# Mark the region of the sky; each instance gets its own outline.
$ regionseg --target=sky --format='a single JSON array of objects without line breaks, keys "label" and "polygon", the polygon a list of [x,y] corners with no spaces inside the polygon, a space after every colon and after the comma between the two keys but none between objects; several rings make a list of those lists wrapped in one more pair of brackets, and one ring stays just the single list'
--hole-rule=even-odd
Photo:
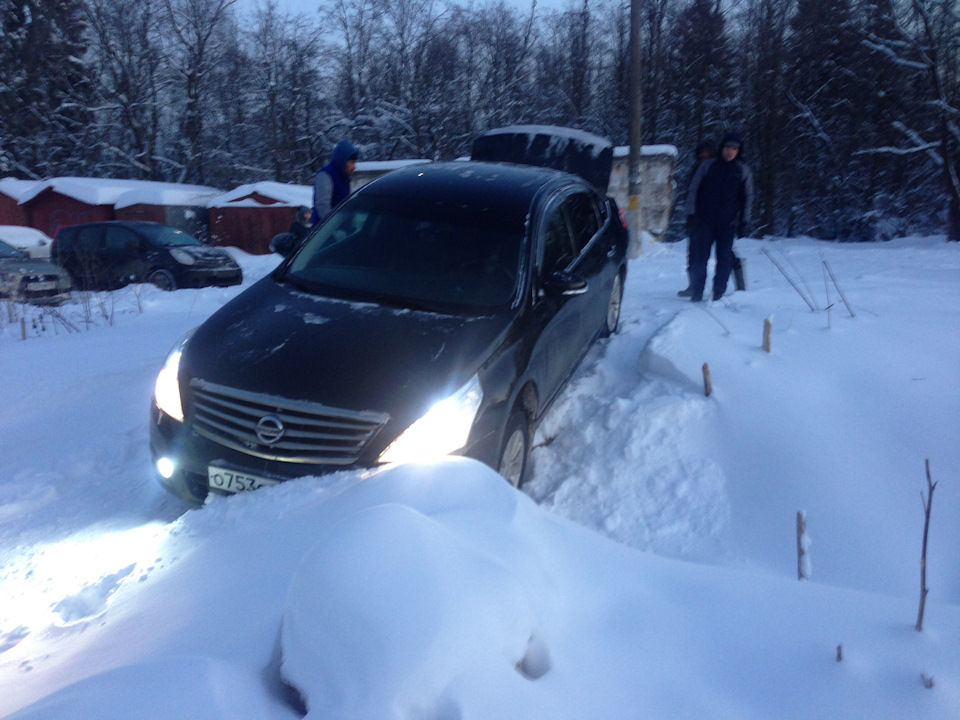
[{"label": "sky", "polygon": [[[647,245],[629,267],[620,331],[594,346],[537,431],[530,480],[519,493],[483,464],[459,458],[298,480],[190,508],[163,491],[150,474],[147,419],[154,381],[166,354],[180,336],[277,265],[277,258],[231,250],[246,272],[243,286],[162,293],[149,285],[75,298],[55,315],[19,305],[3,307],[0,331],[0,716],[23,719],[202,717],[206,719],[365,718],[436,720],[543,718],[843,718],[956,720],[960,697],[960,411],[960,243],[915,236],[886,243],[834,244],[799,238],[736,241],[748,286],[716,303],[694,304],[675,296],[686,285],[684,244]],[[923,632],[916,632],[926,459],[934,479]],[[796,515],[806,516],[804,581],[798,580]],[[770,352],[760,348],[765,320],[772,326]],[[712,395],[703,390],[703,364],[712,375]]]}]

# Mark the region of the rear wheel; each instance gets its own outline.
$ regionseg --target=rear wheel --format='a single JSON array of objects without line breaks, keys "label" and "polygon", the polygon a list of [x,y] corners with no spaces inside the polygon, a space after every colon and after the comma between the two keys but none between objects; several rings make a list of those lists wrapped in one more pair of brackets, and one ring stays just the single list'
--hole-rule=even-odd
[{"label": "rear wheel", "polygon": [[601,332],[601,337],[606,337],[616,333],[618,327],[620,314],[622,305],[623,287],[623,278],[622,273],[618,273],[615,278],[608,304],[604,325]]},{"label": "rear wheel", "polygon": [[523,484],[526,475],[530,445],[529,426],[525,413],[516,409],[509,417],[504,434],[497,471],[515,487],[519,488]]},{"label": "rear wheel", "polygon": [[168,270],[162,269],[157,269],[149,274],[147,281],[163,291],[171,291],[176,289],[176,281],[172,274]]}]

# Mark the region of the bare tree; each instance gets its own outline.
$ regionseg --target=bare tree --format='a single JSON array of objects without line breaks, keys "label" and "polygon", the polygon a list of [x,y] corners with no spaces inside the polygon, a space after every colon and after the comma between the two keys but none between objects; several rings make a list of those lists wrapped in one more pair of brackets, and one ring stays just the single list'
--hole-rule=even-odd
[{"label": "bare tree", "polygon": [[168,56],[168,66],[175,75],[177,84],[182,91],[183,105],[180,114],[178,142],[182,169],[179,180],[205,183],[209,171],[207,166],[211,148],[205,133],[210,105],[211,93],[216,84],[216,72],[222,59],[224,22],[228,19],[227,11],[237,0],[163,0],[171,46]]},{"label": "bare tree", "polygon": [[162,179],[162,170],[158,165],[158,150],[161,116],[161,53],[158,24],[158,5],[156,0],[87,0],[85,12],[94,41],[91,54],[95,57],[101,81],[98,88],[101,100],[97,114],[100,144],[104,158],[103,167],[108,173],[150,179]]}]

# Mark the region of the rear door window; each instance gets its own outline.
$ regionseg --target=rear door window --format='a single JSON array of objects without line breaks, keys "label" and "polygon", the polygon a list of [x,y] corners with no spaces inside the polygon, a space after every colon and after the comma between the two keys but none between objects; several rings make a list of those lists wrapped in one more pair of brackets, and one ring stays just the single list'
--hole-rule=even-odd
[{"label": "rear door window", "polygon": [[103,228],[100,226],[81,227],[77,232],[74,247],[77,252],[82,254],[89,253],[94,253],[102,249]]},{"label": "rear door window", "polygon": [[553,272],[565,270],[575,259],[577,254],[567,217],[565,205],[561,203],[553,206],[548,212],[543,243],[543,254],[541,267],[543,275],[547,275]]},{"label": "rear door window", "polygon": [[134,252],[138,250],[140,246],[139,237],[134,233],[126,228],[114,226],[110,226],[106,229],[104,245],[105,249],[112,252]]},{"label": "rear door window", "polygon": [[585,192],[578,192],[568,197],[564,203],[570,225],[575,252],[578,256],[600,229],[600,220],[597,206],[594,196]]}]

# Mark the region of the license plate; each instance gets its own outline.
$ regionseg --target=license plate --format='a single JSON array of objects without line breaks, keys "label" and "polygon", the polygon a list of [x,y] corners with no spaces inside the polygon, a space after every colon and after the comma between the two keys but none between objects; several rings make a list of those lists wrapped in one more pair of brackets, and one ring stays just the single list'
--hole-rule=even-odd
[{"label": "license plate", "polygon": [[37,282],[28,283],[27,290],[33,292],[39,292],[52,290],[56,289],[57,281],[41,281]]},{"label": "license plate", "polygon": [[208,466],[208,480],[210,488],[224,492],[233,493],[247,491],[278,484],[278,481],[214,466]]}]

